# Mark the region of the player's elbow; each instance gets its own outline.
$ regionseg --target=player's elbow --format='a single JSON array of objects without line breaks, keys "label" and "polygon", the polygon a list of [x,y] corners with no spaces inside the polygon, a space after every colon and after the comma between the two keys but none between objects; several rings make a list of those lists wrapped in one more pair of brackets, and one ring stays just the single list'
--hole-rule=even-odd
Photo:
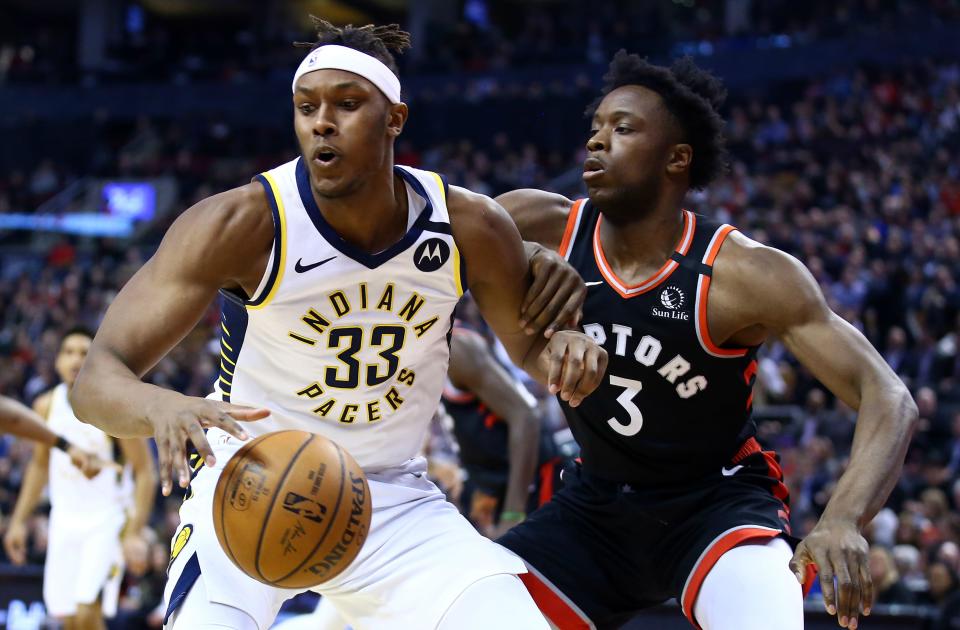
[{"label": "player's elbow", "polygon": [[90,370],[85,365],[80,371],[73,385],[69,391],[68,397],[75,416],[82,422],[89,424],[95,424],[93,419],[96,417],[93,407],[93,386],[89,374]]},{"label": "player's elbow", "polygon": [[900,398],[903,411],[901,415],[903,420],[908,437],[912,437],[919,424],[919,412],[917,404],[905,386],[901,386]]}]

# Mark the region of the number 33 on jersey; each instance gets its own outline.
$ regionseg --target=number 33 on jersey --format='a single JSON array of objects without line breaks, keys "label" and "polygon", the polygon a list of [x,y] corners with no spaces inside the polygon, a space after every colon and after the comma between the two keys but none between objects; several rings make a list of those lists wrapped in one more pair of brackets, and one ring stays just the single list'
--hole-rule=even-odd
[{"label": "number 33 on jersey", "polygon": [[273,207],[276,235],[267,271],[256,293],[247,301],[226,293],[221,333],[219,395],[226,401],[270,408],[274,413],[269,419],[247,425],[252,434],[291,428],[321,433],[343,445],[365,468],[398,465],[417,453],[440,396],[448,361],[447,338],[453,310],[464,289],[464,272],[451,231],[445,202],[446,186],[437,174],[396,166],[396,172],[406,184],[410,217],[406,235],[389,249],[371,255],[344,242],[324,219],[312,196],[306,172],[298,159],[259,176]]}]

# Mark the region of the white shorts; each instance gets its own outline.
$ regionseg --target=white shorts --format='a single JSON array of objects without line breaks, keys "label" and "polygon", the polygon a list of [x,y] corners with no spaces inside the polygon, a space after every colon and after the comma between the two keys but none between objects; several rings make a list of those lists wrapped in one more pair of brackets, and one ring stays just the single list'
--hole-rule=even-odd
[{"label": "white shorts", "polygon": [[[525,565],[516,556],[480,535],[426,476],[426,460],[416,457],[397,469],[367,474],[373,510],[370,531],[361,553],[347,569],[331,580],[311,589],[326,596],[355,629],[398,630],[435,627],[456,598],[474,582],[490,575],[526,573]],[[186,541],[174,545],[175,556],[171,565],[166,589],[167,619],[185,597],[201,573],[209,601],[238,608],[254,619],[261,630],[269,628],[282,602],[302,591],[270,587],[250,578],[235,566],[220,547],[212,523],[212,500],[219,473],[242,442],[215,428],[206,434],[217,458],[216,468],[202,468],[191,484],[192,494],[180,509],[181,529],[190,528]],[[186,626],[176,619],[175,630],[185,630]]]},{"label": "white shorts", "polygon": [[58,617],[68,617],[76,614],[78,605],[90,605],[101,599],[101,608],[105,617],[111,617],[116,614],[123,571],[123,557],[120,536],[125,520],[125,515],[121,513],[93,516],[89,514],[73,514],[54,511],[50,519],[48,545],[44,570],[43,597],[49,614]]}]

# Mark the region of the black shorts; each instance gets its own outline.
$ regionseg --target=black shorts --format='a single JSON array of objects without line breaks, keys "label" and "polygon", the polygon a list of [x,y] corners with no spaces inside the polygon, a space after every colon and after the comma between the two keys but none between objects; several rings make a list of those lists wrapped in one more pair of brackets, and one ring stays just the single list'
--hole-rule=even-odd
[{"label": "black shorts", "polygon": [[752,437],[728,466],[696,482],[671,487],[641,488],[591,477],[577,466],[563,471],[563,486],[553,499],[497,541],[524,558],[532,571],[522,578],[545,615],[562,630],[581,628],[618,628],[635,616],[637,611],[675,597],[693,625],[693,606],[704,578],[722,554],[742,542],[782,536],[795,547],[796,540],[790,536],[788,498],[777,455],[763,450]]}]

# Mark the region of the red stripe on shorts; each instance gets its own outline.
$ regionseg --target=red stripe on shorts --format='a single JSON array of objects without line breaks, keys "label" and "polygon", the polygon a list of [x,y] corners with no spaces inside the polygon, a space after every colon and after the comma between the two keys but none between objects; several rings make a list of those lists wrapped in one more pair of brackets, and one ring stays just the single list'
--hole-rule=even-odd
[{"label": "red stripe on shorts", "polygon": [[528,573],[519,575],[531,596],[540,610],[558,630],[595,630],[595,626],[578,607],[547,579],[534,569],[528,565]]}]

